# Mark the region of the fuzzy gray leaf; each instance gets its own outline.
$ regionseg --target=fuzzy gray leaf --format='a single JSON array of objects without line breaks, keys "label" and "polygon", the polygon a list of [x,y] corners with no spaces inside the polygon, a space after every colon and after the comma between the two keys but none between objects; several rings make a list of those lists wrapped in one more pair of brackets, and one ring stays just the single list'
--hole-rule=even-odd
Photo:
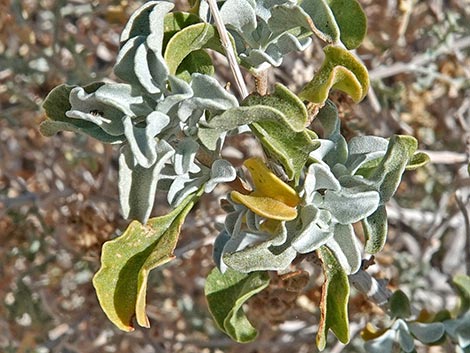
[{"label": "fuzzy gray leaf", "polygon": [[231,164],[231,163],[226,160],[222,159],[218,159],[213,162],[211,166],[210,178],[207,182],[205,186],[205,192],[208,193],[213,191],[217,184],[222,183],[233,181],[236,177],[236,170]]},{"label": "fuzzy gray leaf", "polygon": [[165,163],[169,161],[174,152],[173,148],[165,141],[159,141],[156,147],[157,155],[157,162],[149,168],[144,168],[135,164],[134,156],[128,146],[123,146],[119,160],[119,195],[122,212],[125,218],[138,220],[142,223],[145,224],[149,217],[153,207],[156,189],[160,173]]},{"label": "fuzzy gray leaf", "polygon": [[357,272],[360,267],[362,259],[360,245],[353,228],[351,224],[346,225],[336,224],[334,229],[334,233],[333,237],[329,239],[326,245],[334,254],[337,260],[348,275]]},{"label": "fuzzy gray leaf", "polygon": [[378,208],[380,201],[380,196],[378,192],[374,191],[360,191],[356,189],[348,188],[343,187],[340,191],[334,191],[326,190],[324,197],[324,202],[322,207],[330,211],[337,221],[342,224],[351,224],[359,221],[369,216]]},{"label": "fuzzy gray leaf", "polygon": [[79,119],[90,122],[98,126],[109,135],[116,136],[124,135],[124,127],[122,121],[123,116],[135,116],[141,113],[148,112],[150,109],[144,102],[141,96],[133,96],[131,85],[121,84],[104,84],[92,93],[88,93],[81,87],[76,87],[71,90],[69,99],[71,107],[65,114],[68,118]]},{"label": "fuzzy gray leaf", "polygon": [[323,245],[334,235],[329,225],[331,216],[330,216],[329,212],[320,210],[313,205],[307,205],[301,209],[300,214],[301,229],[297,231],[290,245],[298,252],[303,254],[311,252]]},{"label": "fuzzy gray leaf", "polygon": [[443,323],[439,322],[429,323],[411,322],[408,323],[408,327],[413,336],[423,343],[427,344],[431,344],[437,342],[443,336],[445,332],[445,328]]},{"label": "fuzzy gray leaf", "polygon": [[146,126],[142,128],[136,127],[132,121],[131,117],[127,116],[123,117],[124,132],[136,162],[138,164],[144,168],[149,168],[156,162],[157,156],[155,136],[161,132],[168,124],[170,120],[168,116],[158,112],[151,112],[146,119]]}]

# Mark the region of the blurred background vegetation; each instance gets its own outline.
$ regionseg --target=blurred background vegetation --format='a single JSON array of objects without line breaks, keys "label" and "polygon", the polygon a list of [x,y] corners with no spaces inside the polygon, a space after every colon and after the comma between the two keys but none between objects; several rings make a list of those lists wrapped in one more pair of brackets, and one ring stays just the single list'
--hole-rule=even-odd
[{"label": "blurred background vegetation", "polygon": [[[118,208],[116,151],[111,147],[77,134],[62,133],[52,138],[44,138],[38,131],[38,125],[45,118],[40,105],[50,89],[62,83],[83,84],[102,79],[113,79],[112,67],[118,48],[120,31],[132,12],[143,1],[39,0],[1,0],[0,5],[0,259],[0,352],[50,352],[245,352],[315,352],[314,337],[317,328],[321,275],[317,269],[308,269],[311,275],[306,288],[293,294],[277,282],[260,298],[250,303],[250,311],[261,332],[258,340],[247,345],[235,344],[218,331],[209,317],[203,294],[204,278],[212,266],[211,243],[216,233],[212,223],[221,219],[217,196],[204,198],[184,228],[176,259],[151,275],[149,282],[148,309],[152,327],[125,334],[113,328],[100,309],[90,280],[99,266],[99,253],[103,242],[120,234],[126,226]],[[357,52],[370,70],[372,89],[367,99],[356,107],[340,93],[332,97],[339,104],[347,136],[372,133],[387,137],[395,133],[410,134],[418,138],[421,149],[429,152],[433,162],[426,167],[406,174],[397,196],[388,206],[391,226],[388,244],[369,271],[388,280],[392,289],[401,287],[412,299],[414,308],[432,311],[453,307],[456,300],[448,281],[454,274],[467,272],[470,265],[468,223],[470,179],[467,167],[470,153],[470,5],[467,0],[361,0],[369,21],[368,38]],[[332,338],[326,352],[362,352],[362,341],[358,336],[365,323],[386,324],[383,312],[358,294],[351,298],[350,310],[352,343],[345,347]],[[272,81],[279,80],[295,89],[310,78],[321,59],[321,43],[317,42],[305,53],[290,55],[281,69],[274,70]],[[243,161],[253,147],[253,140],[235,141],[225,154],[233,159]],[[453,347],[418,347],[419,352],[453,352]],[[218,76],[228,81],[228,69],[219,57]]]}]

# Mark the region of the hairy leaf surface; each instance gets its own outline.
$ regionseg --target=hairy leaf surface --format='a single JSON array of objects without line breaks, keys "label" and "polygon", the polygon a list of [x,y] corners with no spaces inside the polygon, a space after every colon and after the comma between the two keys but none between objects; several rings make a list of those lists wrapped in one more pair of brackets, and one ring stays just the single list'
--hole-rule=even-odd
[{"label": "hairy leaf surface", "polygon": [[132,222],[121,236],[105,243],[102,250],[101,267],[94,277],[93,282],[101,307],[112,322],[121,330],[130,331],[134,328],[132,320],[135,315],[139,326],[149,327],[149,322],[145,312],[147,278],[150,270],[167,262],[173,258],[173,251],[176,245],[181,227],[186,216],[192,208],[199,197],[199,193],[190,196],[178,207],[167,215],[151,219],[145,226],[136,220]]},{"label": "hairy leaf surface", "polygon": [[328,330],[331,329],[338,339],[343,343],[347,343],[349,339],[348,300],[350,291],[348,278],[343,269],[329,249],[325,246],[318,248],[318,254],[323,264],[323,269],[325,276],[325,281],[322,288],[322,296],[320,304],[321,316],[316,341],[318,349],[321,350],[325,349]]},{"label": "hairy leaf surface", "polygon": [[269,275],[265,272],[254,272],[247,274],[237,272],[229,269],[223,274],[215,267],[206,279],[205,293],[210,311],[220,329],[237,342],[249,342],[256,338],[257,332],[255,328],[251,325],[243,311],[242,305],[251,297],[265,288],[269,285]]},{"label": "hairy leaf surface", "polygon": [[299,95],[300,98],[315,103],[324,103],[328,97],[329,91],[333,88],[337,89],[346,93],[356,102],[361,101],[367,93],[369,86],[369,81],[368,72],[364,65],[352,53],[340,47],[331,45],[324,48],[325,58],[320,70],[316,73],[314,77],[303,89]]}]

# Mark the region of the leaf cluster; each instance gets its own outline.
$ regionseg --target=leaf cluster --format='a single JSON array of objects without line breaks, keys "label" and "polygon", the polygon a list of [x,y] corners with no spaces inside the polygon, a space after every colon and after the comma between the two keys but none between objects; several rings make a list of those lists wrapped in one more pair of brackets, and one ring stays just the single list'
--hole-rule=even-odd
[{"label": "leaf cluster", "polygon": [[[325,277],[320,305],[321,316],[317,340],[318,349],[325,349],[329,329],[345,344],[349,339],[348,320],[349,276],[360,269],[363,251],[374,255],[384,247],[387,234],[387,217],[385,206],[397,189],[403,173],[427,163],[427,156],[416,153],[417,142],[412,136],[359,136],[347,141],[341,134],[341,124],[336,107],[328,98],[332,89],[340,90],[359,103],[367,94],[369,83],[367,69],[350,50],[360,45],[366,33],[366,18],[357,0],[306,0],[302,1],[226,0],[218,3],[220,16],[236,52],[236,61],[256,77],[268,67],[280,65],[286,53],[306,49],[313,34],[325,42],[323,63],[312,79],[297,94],[277,83],[271,93],[253,92],[240,101],[213,76],[215,69],[208,50],[226,53],[219,37],[219,29],[213,23],[214,10],[203,0],[187,12],[171,12],[174,4],[164,1],[148,1],[132,15],[122,32],[114,71],[120,82],[98,82],[83,86],[62,85],[51,91],[44,103],[47,119],[41,126],[42,133],[49,136],[63,130],[78,132],[119,147],[119,200],[124,217],[133,220],[123,235],[103,245],[101,265],[93,280],[101,306],[111,321],[122,330],[132,330],[134,316],[139,326],[150,326],[145,311],[148,272],[172,259],[181,227],[186,217],[203,193],[209,193],[220,183],[229,183],[235,189],[227,194],[226,219],[214,244],[214,261],[217,266],[208,277],[205,290],[209,307],[219,328],[236,341],[246,342],[256,338],[256,331],[243,312],[243,303],[269,285],[269,271],[286,271],[298,257],[315,253],[320,260]],[[248,132],[257,139],[266,157],[245,160],[247,173],[220,156],[226,137]],[[170,213],[156,218],[150,218],[157,193],[166,193]],[[361,222],[366,239],[363,245],[356,235],[354,225]],[[320,137],[309,125],[316,118],[324,129]],[[318,112],[313,115],[308,106]]]}]

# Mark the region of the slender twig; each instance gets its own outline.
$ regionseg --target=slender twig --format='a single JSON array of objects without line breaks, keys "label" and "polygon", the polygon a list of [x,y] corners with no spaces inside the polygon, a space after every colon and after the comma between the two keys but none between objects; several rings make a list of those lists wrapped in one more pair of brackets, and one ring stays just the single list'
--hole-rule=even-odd
[{"label": "slender twig", "polygon": [[419,151],[427,154],[430,158],[432,164],[459,164],[467,162],[467,157],[465,153],[461,153],[449,151],[441,151],[423,150],[419,150]]},{"label": "slender twig", "polygon": [[227,31],[225,26],[221,18],[219,10],[217,5],[216,0],[207,0],[212,15],[220,37],[221,43],[224,48],[228,62],[236,83],[238,89],[242,99],[248,96],[249,93],[245,82],[236,58],[234,50]]},{"label": "slender twig", "polygon": [[462,49],[470,47],[470,36],[468,36],[463,38],[456,40],[451,48],[446,47],[442,47],[438,49],[432,53],[426,53],[417,55],[409,62],[398,62],[390,66],[380,66],[375,69],[369,71],[369,76],[372,81],[382,79],[389,77],[394,76],[398,74],[413,71],[417,68],[421,67],[429,62],[435,60],[438,56],[451,53]]},{"label": "slender twig", "polygon": [[[466,265],[466,271],[467,275],[470,275],[470,218],[469,213],[467,207],[467,202],[464,202],[461,195],[459,190],[457,190],[455,194],[455,198],[457,202],[457,204],[463,216],[465,225],[466,243],[465,247]],[[468,202],[468,197],[467,200]]]}]

